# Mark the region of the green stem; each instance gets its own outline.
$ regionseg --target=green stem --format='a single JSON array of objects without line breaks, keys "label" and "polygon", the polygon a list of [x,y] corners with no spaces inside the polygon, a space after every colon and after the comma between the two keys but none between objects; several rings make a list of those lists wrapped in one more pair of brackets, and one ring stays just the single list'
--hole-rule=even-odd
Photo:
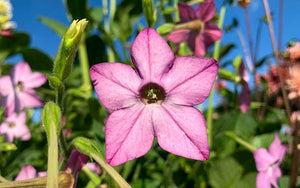
[{"label": "green stem", "polygon": [[92,96],[92,88],[90,80],[89,71],[89,63],[86,46],[85,41],[85,37],[83,34],[80,45],[79,46],[79,54],[80,64],[82,75],[82,82],[83,82],[82,86],[84,89],[84,90],[88,96],[88,97]]},{"label": "green stem", "polygon": [[226,132],[225,135],[230,138],[232,139],[246,148],[252,152],[254,152],[257,148],[250,144],[234,134],[235,133],[230,132]]},{"label": "green stem", "polygon": [[[209,146],[212,146],[212,123],[213,105],[213,101],[214,91],[215,83],[212,88],[211,92],[209,96],[208,108],[207,113],[207,128],[208,140]],[[220,16],[218,24],[218,27],[222,30],[223,25],[226,11],[226,6],[227,5],[223,4],[220,11]],[[220,43],[220,39],[219,41],[215,42],[215,49],[213,54],[213,58],[217,60],[219,59]]]},{"label": "green stem", "polygon": [[120,187],[125,188],[131,188],[131,187],[120,175],[114,168],[105,162],[102,158],[97,155],[93,153],[92,152],[91,156],[101,167],[107,171],[110,175],[117,183]]},{"label": "green stem", "polygon": [[58,188],[58,145],[57,138],[56,127],[55,125],[51,125],[50,128],[48,144],[48,162],[47,167],[48,165],[47,174],[47,187],[50,188]]}]

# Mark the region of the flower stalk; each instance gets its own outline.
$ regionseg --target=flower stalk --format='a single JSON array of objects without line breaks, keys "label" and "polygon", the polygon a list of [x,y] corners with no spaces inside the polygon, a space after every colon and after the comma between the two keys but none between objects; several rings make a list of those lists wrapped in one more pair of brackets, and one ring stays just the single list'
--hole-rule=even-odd
[{"label": "flower stalk", "polygon": [[[207,129],[208,141],[210,148],[212,145],[212,122],[213,106],[213,102],[215,83],[212,88],[211,92],[209,96],[208,106],[207,115]],[[223,25],[226,11],[226,6],[227,5],[223,4],[220,11],[220,16],[218,24],[218,27],[222,30]],[[219,40],[215,42],[215,46],[213,54],[213,58],[218,61],[220,52],[220,40]]]}]

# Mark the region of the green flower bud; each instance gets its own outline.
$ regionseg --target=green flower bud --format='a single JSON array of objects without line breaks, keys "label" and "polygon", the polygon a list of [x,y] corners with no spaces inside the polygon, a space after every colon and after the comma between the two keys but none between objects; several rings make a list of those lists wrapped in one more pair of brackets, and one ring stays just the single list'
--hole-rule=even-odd
[{"label": "green flower bud", "polygon": [[83,19],[79,21],[78,20],[74,20],[65,34],[62,40],[54,65],[54,75],[59,79],[62,81],[66,79],[69,75],[71,71],[72,65],[74,61],[75,56],[84,31],[86,27],[88,22],[86,19]]},{"label": "green flower bud", "polygon": [[61,126],[61,111],[59,107],[53,102],[48,102],[44,107],[42,113],[42,118],[43,124],[46,130],[46,134],[47,134],[49,140],[50,129],[50,126],[55,126],[55,128],[57,135],[59,135]]},{"label": "green flower bud", "polygon": [[166,23],[162,25],[158,28],[157,27],[157,32],[161,35],[167,34],[171,32],[171,30],[172,32],[174,28],[174,24],[170,23]]},{"label": "green flower bud", "polygon": [[0,151],[8,151],[17,150],[16,144],[15,146],[13,143],[0,143]]}]

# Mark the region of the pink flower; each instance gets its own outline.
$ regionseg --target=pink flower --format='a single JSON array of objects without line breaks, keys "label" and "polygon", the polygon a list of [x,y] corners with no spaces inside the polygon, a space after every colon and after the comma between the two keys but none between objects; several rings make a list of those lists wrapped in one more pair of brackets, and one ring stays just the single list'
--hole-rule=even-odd
[{"label": "pink flower", "polygon": [[114,110],[107,119],[105,128],[106,140],[106,159],[110,165],[118,165],[146,154],[150,149],[155,135],[159,145],[165,150],[177,155],[198,160],[207,160],[209,156],[209,152],[206,129],[205,120],[202,114],[193,106],[202,103],[208,97],[215,79],[218,69],[218,64],[214,59],[208,58],[200,58],[189,56],[179,57],[175,59],[172,51],[168,45],[164,40],[154,29],[146,28],[140,32],[133,43],[131,51],[132,60],[136,68],[136,70],[130,66],[119,63],[102,63],[93,66],[90,71],[91,78],[98,96],[103,105],[109,109]]},{"label": "pink flower", "polygon": [[86,165],[88,168],[90,170],[99,175],[100,175],[101,171],[101,170],[98,164],[96,163],[87,163]]},{"label": "pink flower", "polygon": [[32,72],[29,66],[26,62],[21,62],[14,67],[11,71],[9,76],[0,77],[0,95],[2,96],[0,104],[6,106],[6,115],[8,116],[15,112],[21,111],[25,106],[30,108],[35,107],[40,107],[44,105],[37,94],[34,89],[42,85],[46,82],[46,76],[40,73]]},{"label": "pink flower", "polygon": [[254,153],[254,158],[256,163],[256,167],[259,173],[258,174],[256,180],[256,187],[259,188],[271,188],[271,184],[276,188],[278,188],[277,180],[281,177],[281,171],[279,166],[281,163],[284,157],[286,151],[286,147],[285,146],[281,144],[280,139],[279,139],[277,134],[275,134],[275,138],[271,145],[270,145],[268,151],[264,148],[257,149]]},{"label": "pink flower", "polygon": [[15,181],[30,179],[38,177],[42,177],[47,176],[47,172],[38,172],[38,174],[36,170],[33,166],[27,165],[25,165],[25,167],[24,165],[15,179]]},{"label": "pink flower", "polygon": [[89,159],[89,157],[88,156],[83,154],[79,152],[75,149],[74,149],[71,154],[68,160],[66,170],[65,168],[65,172],[72,174],[75,180],[74,187],[76,184],[76,182],[78,174],[82,168],[82,167],[86,165]]},{"label": "pink flower", "polygon": [[245,66],[243,62],[241,62],[239,69],[239,73],[242,80],[242,91],[238,96],[239,107],[240,109],[243,113],[247,113],[250,107],[251,100],[251,96],[250,89],[248,84],[249,78],[249,76],[245,68]]},{"label": "pink flower", "polygon": [[25,141],[30,139],[32,137],[28,128],[25,124],[26,120],[26,116],[25,112],[22,112],[18,115],[15,113],[6,118],[4,122],[0,125],[0,134],[4,134],[6,137],[7,142],[13,142],[13,139],[16,138],[21,138],[21,140]]},{"label": "pink flower", "polygon": [[192,51],[194,51],[195,56],[200,57],[205,55],[207,48],[211,45],[216,41],[220,39],[222,35],[222,33],[218,26],[213,23],[208,22],[214,17],[215,13],[215,4],[213,0],[207,0],[197,6],[196,12],[192,7],[185,4],[178,3],[179,12],[181,21],[178,24],[182,24],[186,23],[186,27],[181,29],[181,28],[174,31],[168,35],[167,34],[167,39],[176,44],[180,43],[184,41],[188,41],[188,44]]}]

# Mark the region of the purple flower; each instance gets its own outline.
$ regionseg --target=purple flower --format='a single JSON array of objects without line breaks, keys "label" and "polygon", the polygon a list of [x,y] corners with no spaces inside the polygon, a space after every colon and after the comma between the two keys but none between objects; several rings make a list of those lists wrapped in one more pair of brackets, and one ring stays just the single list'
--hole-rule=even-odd
[{"label": "purple flower", "polygon": [[243,62],[241,62],[239,69],[239,74],[241,78],[242,82],[242,91],[238,96],[239,107],[242,112],[244,113],[248,112],[249,108],[250,108],[251,98],[251,94],[250,89],[248,83],[249,79],[249,75],[248,75]]},{"label": "purple flower", "polygon": [[259,173],[258,174],[256,180],[256,184],[257,188],[271,188],[271,184],[276,188],[278,188],[277,180],[281,177],[281,171],[279,166],[281,163],[284,157],[286,151],[286,147],[285,146],[281,144],[280,139],[279,139],[277,134],[275,134],[275,138],[271,145],[269,147],[269,151],[264,148],[257,149],[254,153],[254,158],[256,163],[256,167]]},{"label": "purple flower", "polygon": [[102,63],[93,66],[90,71],[91,78],[98,96],[103,105],[109,109],[114,110],[107,119],[105,128],[106,140],[106,159],[109,164],[114,165],[118,165],[146,154],[150,149],[155,135],[159,145],[165,150],[177,155],[198,160],[207,160],[209,156],[205,119],[199,110],[193,107],[203,102],[208,97],[215,79],[218,69],[218,64],[214,59],[208,58],[200,58],[189,56],[179,57],[175,59],[172,51],[168,45],[164,40],[154,29],[146,28],[140,32],[133,43],[131,51],[132,60],[136,70],[130,66],[119,63]]},{"label": "purple flower", "polygon": [[15,179],[15,181],[30,179],[38,177],[43,177],[47,175],[47,172],[38,172],[38,174],[36,170],[33,166],[27,165],[25,165],[25,167],[24,165]]},{"label": "purple flower", "polygon": [[[66,170],[65,168],[65,172],[72,174],[76,182],[78,174],[82,168],[82,167],[86,165],[89,159],[89,157],[88,156],[83,154],[79,152],[75,149],[74,149],[71,154],[68,160]],[[76,185],[76,183],[73,184]]]},{"label": "purple flower", "polygon": [[41,107],[43,104],[39,97],[34,89],[42,85],[46,82],[46,76],[40,73],[32,72],[29,66],[26,62],[21,62],[14,67],[11,71],[9,76],[0,77],[0,95],[2,96],[0,104],[6,106],[6,115],[8,116],[15,112],[21,111],[25,106],[30,108],[35,107]]},{"label": "purple flower", "polygon": [[222,35],[222,33],[218,26],[213,23],[208,22],[214,17],[215,13],[215,4],[213,0],[207,0],[197,6],[196,12],[192,7],[185,4],[178,3],[179,12],[181,21],[178,24],[182,24],[186,23],[186,27],[182,29],[181,28],[174,31],[167,35],[167,39],[176,44],[180,43],[187,40],[189,46],[196,56],[199,57],[205,55],[207,48],[211,45],[216,41],[220,39]]},{"label": "purple flower", "polygon": [[13,142],[13,139],[16,138],[21,138],[21,140],[25,141],[30,139],[32,137],[28,128],[25,124],[26,120],[26,116],[25,112],[22,112],[18,115],[15,113],[6,118],[4,122],[0,125],[0,134],[4,134],[6,137],[7,142]]}]

